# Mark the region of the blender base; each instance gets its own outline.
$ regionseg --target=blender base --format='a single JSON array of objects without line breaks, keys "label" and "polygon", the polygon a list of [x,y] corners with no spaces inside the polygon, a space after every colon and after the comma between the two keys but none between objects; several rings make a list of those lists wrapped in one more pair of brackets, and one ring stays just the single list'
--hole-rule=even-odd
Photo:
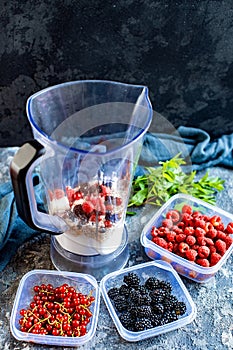
[{"label": "blender base", "polygon": [[128,238],[128,233],[125,225],[122,237],[122,241],[119,247],[113,253],[105,255],[95,255],[89,256],[79,255],[68,251],[61,247],[61,246],[56,239],[56,235],[51,237],[50,253],[50,257],[52,262],[54,266],[57,270],[84,273],[90,274],[96,278],[99,282],[106,274],[118,270],[124,267],[127,263],[129,257]]}]

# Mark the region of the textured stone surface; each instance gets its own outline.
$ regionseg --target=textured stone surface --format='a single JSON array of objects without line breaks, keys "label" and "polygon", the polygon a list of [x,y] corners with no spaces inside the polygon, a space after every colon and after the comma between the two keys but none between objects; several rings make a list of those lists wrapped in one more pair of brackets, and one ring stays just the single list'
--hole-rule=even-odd
[{"label": "textured stone surface", "polygon": [[[119,335],[101,298],[100,315],[96,333],[92,341],[78,348],[83,350],[106,349],[145,349],[154,350],[158,349],[165,350],[229,350],[233,348],[233,254],[210,282],[204,284],[199,284],[181,277],[191,295],[197,307],[197,317],[192,323],[182,328],[169,333],[133,344],[125,341]],[[10,315],[19,281],[26,272],[36,268],[54,269],[50,260],[49,253],[50,240],[47,235],[43,234],[21,246],[12,260],[0,275],[0,348],[4,350],[31,349],[49,349],[45,346],[16,341],[10,333],[9,323]],[[154,211],[154,207],[148,206],[139,210],[136,216],[126,219],[129,232],[129,238],[130,256],[128,265],[135,265],[148,260],[139,241],[142,228]],[[222,168],[213,168],[209,170],[211,176],[219,176],[226,181],[224,191],[217,195],[217,205],[233,214],[233,171]],[[11,158],[15,151],[14,149],[3,149],[0,153],[1,174],[0,181],[3,182],[9,179],[8,169]],[[197,175],[202,176],[203,172]],[[56,347],[49,347],[50,350]]]},{"label": "textured stone surface", "polygon": [[27,97],[47,86],[75,79],[106,79],[148,85],[153,108],[162,114],[176,127],[182,125],[200,127],[210,132],[214,138],[224,133],[233,132],[232,110],[233,106],[233,49],[233,5],[232,1],[201,0],[185,1],[127,0],[109,1],[95,0],[33,1],[35,0],[7,1],[2,0],[0,19],[1,28],[0,39],[0,146],[19,145],[32,135],[25,114],[25,106]]}]

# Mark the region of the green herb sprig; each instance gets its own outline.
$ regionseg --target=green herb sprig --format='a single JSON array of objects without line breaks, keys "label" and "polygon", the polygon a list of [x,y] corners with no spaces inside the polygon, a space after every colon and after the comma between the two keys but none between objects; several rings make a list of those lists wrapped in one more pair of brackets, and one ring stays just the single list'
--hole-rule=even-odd
[{"label": "green herb sprig", "polygon": [[[218,177],[210,177],[208,172],[199,180],[195,180],[196,170],[186,174],[183,170],[181,166],[186,164],[183,158],[181,158],[179,154],[173,158],[164,162],[159,162],[160,166],[156,167],[145,167],[146,173],[135,178],[132,183],[132,194],[129,201],[128,207],[136,206],[137,207],[148,203],[153,205],[160,206],[166,202],[169,198],[178,193],[190,194],[211,204],[216,204],[216,195],[218,191],[222,191],[225,187],[223,185],[225,181]],[[134,214],[129,212],[128,212],[128,214]]]}]

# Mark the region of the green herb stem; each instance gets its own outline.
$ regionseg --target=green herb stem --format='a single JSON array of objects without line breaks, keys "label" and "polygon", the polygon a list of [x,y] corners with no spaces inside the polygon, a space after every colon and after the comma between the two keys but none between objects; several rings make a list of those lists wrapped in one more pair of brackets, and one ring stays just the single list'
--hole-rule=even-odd
[{"label": "green herb stem", "polygon": [[148,203],[153,205],[160,206],[166,202],[169,198],[178,193],[190,194],[211,204],[216,204],[216,194],[224,189],[224,180],[218,177],[210,177],[208,172],[199,180],[195,180],[196,174],[196,170],[186,174],[183,170],[181,166],[186,164],[185,160],[180,157],[179,153],[175,157],[164,162],[160,162],[158,167],[146,167],[145,169],[146,173],[135,178],[132,183],[132,194],[129,201],[128,207],[144,205]]}]

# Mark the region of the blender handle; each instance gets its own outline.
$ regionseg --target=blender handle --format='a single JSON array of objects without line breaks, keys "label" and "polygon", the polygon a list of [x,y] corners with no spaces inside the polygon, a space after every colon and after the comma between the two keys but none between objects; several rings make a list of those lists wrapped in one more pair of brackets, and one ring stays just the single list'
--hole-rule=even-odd
[{"label": "blender handle", "polygon": [[14,192],[17,210],[19,215],[22,219],[27,225],[35,230],[45,232],[52,234],[62,233],[60,232],[56,232],[42,228],[36,225],[33,220],[26,182],[26,176],[29,170],[33,163],[45,153],[45,149],[43,145],[36,140],[29,140],[19,148],[12,161],[10,167],[10,172],[13,190]]}]

